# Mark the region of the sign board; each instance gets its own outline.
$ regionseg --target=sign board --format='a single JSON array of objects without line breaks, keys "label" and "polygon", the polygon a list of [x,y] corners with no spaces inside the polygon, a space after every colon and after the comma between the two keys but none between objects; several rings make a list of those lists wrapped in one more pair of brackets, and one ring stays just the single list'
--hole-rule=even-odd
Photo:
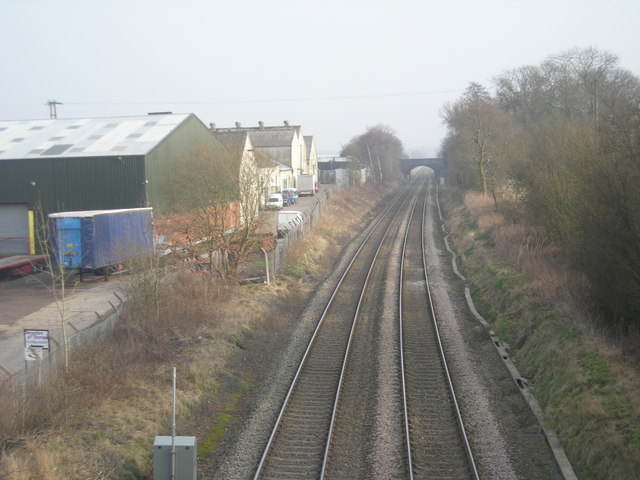
[{"label": "sign board", "polygon": [[43,350],[49,349],[49,334],[48,330],[29,330],[25,329],[24,332],[25,354],[25,361],[35,361],[43,359]]},{"label": "sign board", "polygon": [[30,346],[39,347],[45,349],[49,349],[49,330],[29,330],[25,329],[24,331],[25,347],[32,347]]},{"label": "sign board", "polygon": [[43,349],[40,347],[34,346],[30,346],[32,347],[26,347],[25,350],[25,360],[28,361],[39,361],[43,360]]}]

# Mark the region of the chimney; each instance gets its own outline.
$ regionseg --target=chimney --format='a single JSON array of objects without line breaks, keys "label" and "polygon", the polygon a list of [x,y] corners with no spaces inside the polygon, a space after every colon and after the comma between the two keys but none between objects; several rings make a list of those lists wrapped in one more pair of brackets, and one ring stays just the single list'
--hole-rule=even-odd
[{"label": "chimney", "polygon": [[239,129],[240,127],[241,129],[241,123],[239,122],[235,122],[235,127]]},{"label": "chimney", "polygon": [[264,129],[264,123],[263,121],[259,121],[258,123],[259,125],[259,129],[262,129],[260,130]]},{"label": "chimney", "polygon": [[210,129],[212,132],[216,132],[216,124],[212,122],[210,124]]},{"label": "chimney", "polygon": [[284,120],[284,126],[288,127],[289,126],[289,122],[288,120]]}]

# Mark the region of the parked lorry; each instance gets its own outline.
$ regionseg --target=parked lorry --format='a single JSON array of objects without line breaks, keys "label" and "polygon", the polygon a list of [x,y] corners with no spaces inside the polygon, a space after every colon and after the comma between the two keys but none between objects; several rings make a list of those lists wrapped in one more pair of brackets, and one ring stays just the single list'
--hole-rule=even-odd
[{"label": "parked lorry", "polygon": [[297,190],[299,195],[314,195],[317,191],[317,183],[315,175],[307,174],[297,175]]},{"label": "parked lorry", "polygon": [[49,214],[49,225],[52,263],[62,266],[66,269],[78,269],[81,273],[88,270],[98,274],[104,274],[127,261],[142,255],[147,255],[153,253],[152,208],[139,208],[137,209],[101,210],[87,211],[63,212]]}]

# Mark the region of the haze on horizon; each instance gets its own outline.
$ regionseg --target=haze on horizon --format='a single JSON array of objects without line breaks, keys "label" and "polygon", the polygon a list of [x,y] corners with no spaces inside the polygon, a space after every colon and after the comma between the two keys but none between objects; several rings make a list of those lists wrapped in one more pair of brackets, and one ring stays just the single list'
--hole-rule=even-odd
[{"label": "haze on horizon", "polygon": [[592,47],[618,55],[620,67],[640,75],[639,2],[630,0],[594,1],[520,1],[356,0],[305,2],[290,0],[186,1],[150,0],[100,2],[28,0],[14,2],[0,1],[0,54],[4,64],[0,94],[0,121],[49,118],[48,100],[59,100],[58,118],[98,117],[138,115],[153,111],[193,112],[207,125],[212,121],[222,128],[235,125],[280,124],[285,120],[302,125],[304,134],[314,136],[320,154],[338,154],[342,145],[371,126],[383,124],[392,128],[404,144],[406,153],[414,157],[437,155],[445,131],[439,114],[445,103],[455,101],[472,81],[490,88],[493,76],[526,65],[539,65],[545,58],[575,48]]}]

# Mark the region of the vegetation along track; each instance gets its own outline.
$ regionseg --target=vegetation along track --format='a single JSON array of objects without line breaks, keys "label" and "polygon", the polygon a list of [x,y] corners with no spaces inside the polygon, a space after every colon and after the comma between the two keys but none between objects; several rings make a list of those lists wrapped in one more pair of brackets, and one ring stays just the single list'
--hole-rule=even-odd
[{"label": "vegetation along track", "polygon": [[[423,268],[420,281],[413,277],[417,265],[413,260],[405,265],[405,289],[401,288],[402,253],[418,257],[422,265],[422,213],[414,215],[416,202],[426,197],[426,184],[423,178],[409,184],[379,219],[352,259],[325,308],[295,376],[255,474],[255,479],[290,478],[423,478],[427,475],[440,475],[428,478],[474,478],[475,468],[467,462],[471,456],[455,415],[455,402],[447,385],[442,360],[436,356],[426,364],[424,350],[436,350],[435,326],[414,326],[426,322],[429,305]],[[401,328],[399,317],[410,323],[405,328],[408,335],[430,336],[406,344],[404,369],[400,354],[404,349],[399,343]],[[419,316],[400,315],[399,296],[403,292],[423,299],[404,303],[420,310]],[[429,413],[438,416],[436,423],[425,418]],[[421,283],[421,290],[406,286]],[[401,374],[407,370],[407,382]]]},{"label": "vegetation along track", "polygon": [[425,214],[428,203],[426,193],[416,197],[403,245],[399,301],[401,349],[403,361],[402,371],[408,452],[410,459],[410,478],[427,478],[448,479],[479,478],[473,459],[456,399],[438,329],[437,320],[432,306],[427,269],[426,249],[424,243],[424,228]]}]

